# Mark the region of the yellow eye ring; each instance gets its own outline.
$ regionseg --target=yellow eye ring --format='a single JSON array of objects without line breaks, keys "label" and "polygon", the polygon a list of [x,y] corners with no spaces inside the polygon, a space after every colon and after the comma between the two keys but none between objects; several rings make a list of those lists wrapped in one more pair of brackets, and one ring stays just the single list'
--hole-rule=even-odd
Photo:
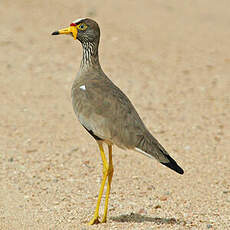
[{"label": "yellow eye ring", "polygon": [[87,25],[85,23],[81,23],[77,25],[77,27],[79,30],[83,30],[82,31],[87,29]]}]

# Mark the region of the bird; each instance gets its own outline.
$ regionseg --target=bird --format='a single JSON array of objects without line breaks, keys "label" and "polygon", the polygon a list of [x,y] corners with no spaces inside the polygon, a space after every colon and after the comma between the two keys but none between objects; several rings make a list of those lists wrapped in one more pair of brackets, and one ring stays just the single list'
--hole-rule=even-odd
[{"label": "bird", "polygon": [[[153,135],[148,130],[131,102],[128,98],[106,75],[102,69],[99,60],[99,55],[98,51],[100,38],[100,29],[98,23],[92,19],[88,18],[81,18],[71,22],[69,26],[63,29],[58,30],[52,33],[52,35],[59,35],[63,34],[70,35],[76,40],[80,41],[83,49],[83,54],[79,70],[72,86],[72,103],[74,111],[81,124],[86,130],[97,142],[103,164],[103,174],[100,188],[95,211],[93,216],[89,223],[91,225],[107,222],[108,205],[114,168],[113,167],[112,152],[113,144],[124,150],[133,150],[141,153],[151,158],[154,158],[162,164],[180,174],[185,172],[168,153],[165,149]],[[99,211],[101,200],[104,190],[105,184],[107,184],[106,188],[104,213],[101,220],[99,216]],[[106,157],[103,145],[107,145],[108,149],[108,161]]]}]

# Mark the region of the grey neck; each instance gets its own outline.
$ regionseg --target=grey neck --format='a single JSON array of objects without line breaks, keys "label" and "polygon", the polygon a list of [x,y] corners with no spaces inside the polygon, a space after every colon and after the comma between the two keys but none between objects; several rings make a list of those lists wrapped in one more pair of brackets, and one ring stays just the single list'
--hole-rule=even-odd
[{"label": "grey neck", "polygon": [[98,50],[98,44],[96,43],[84,42],[82,43],[83,51],[83,55],[80,67],[82,71],[92,68],[101,68],[99,63]]}]

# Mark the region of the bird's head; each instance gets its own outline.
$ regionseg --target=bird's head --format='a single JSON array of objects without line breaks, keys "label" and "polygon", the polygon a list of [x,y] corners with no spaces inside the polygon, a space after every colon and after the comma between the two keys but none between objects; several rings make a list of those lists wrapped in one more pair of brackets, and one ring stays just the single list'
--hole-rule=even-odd
[{"label": "bird's head", "polygon": [[83,18],[85,19],[79,19],[72,22],[69,27],[53,32],[52,35],[67,34],[72,35],[75,40],[77,39],[82,43],[86,42],[95,43],[95,42],[98,43],[99,42],[100,34],[100,30],[98,25],[94,20],[87,18]]}]

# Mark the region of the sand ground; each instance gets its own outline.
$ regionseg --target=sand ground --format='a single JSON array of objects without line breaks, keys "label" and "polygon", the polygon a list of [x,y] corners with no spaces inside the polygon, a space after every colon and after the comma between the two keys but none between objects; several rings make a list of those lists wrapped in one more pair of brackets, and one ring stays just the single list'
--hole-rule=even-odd
[{"label": "sand ground", "polygon": [[[69,0],[34,1],[24,0],[18,1],[0,0],[0,22],[1,26],[0,47],[0,230],[33,229],[177,229],[230,229],[230,71],[230,0],[210,0],[164,1],[160,0],[132,1],[91,1]],[[105,72],[130,98],[148,128],[186,171],[182,177],[157,162],[135,152],[121,150],[115,147],[113,156],[115,168],[110,202],[108,223],[90,227],[86,223],[93,214],[101,179],[102,165],[99,152],[96,143],[79,124],[72,109],[70,93],[71,86],[80,63],[82,52],[80,44],[67,36],[50,36],[51,32],[67,25],[73,20],[86,15],[97,20],[101,28],[100,60]]]}]

